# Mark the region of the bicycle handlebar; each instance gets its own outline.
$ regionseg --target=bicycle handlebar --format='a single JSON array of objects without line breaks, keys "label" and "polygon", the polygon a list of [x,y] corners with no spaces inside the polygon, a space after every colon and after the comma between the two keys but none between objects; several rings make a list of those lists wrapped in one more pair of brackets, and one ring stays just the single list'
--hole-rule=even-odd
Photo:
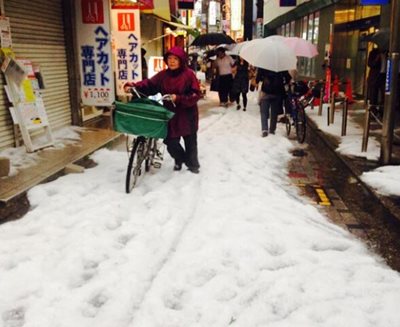
[{"label": "bicycle handlebar", "polygon": [[[138,97],[138,98],[142,98],[144,95],[139,92],[135,86],[133,86],[129,88],[129,92],[134,95]],[[161,99],[164,101],[168,101],[172,103],[175,108],[176,106],[176,105],[173,100],[171,94],[164,94]]]},{"label": "bicycle handlebar", "polygon": [[172,103],[175,108],[176,106],[176,105],[173,100],[172,97],[172,95],[170,94],[165,94],[162,96],[162,100],[164,101],[168,101]]}]

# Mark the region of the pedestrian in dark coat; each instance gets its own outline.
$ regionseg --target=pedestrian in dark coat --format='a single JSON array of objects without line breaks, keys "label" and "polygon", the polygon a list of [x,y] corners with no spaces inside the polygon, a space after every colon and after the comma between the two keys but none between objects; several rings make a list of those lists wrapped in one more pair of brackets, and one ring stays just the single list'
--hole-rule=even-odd
[{"label": "pedestrian in dark coat", "polygon": [[383,108],[379,107],[383,106],[385,85],[386,72],[385,68],[385,64],[382,59],[382,51],[377,48],[373,48],[369,54],[367,63],[369,68],[369,71],[367,81],[367,99],[370,103],[372,111],[379,116],[383,116]]},{"label": "pedestrian in dark coat", "polygon": [[249,90],[249,63],[242,58],[240,56],[235,66],[236,68],[236,73],[234,77],[232,89],[232,93],[233,93],[236,100],[237,106],[237,110],[241,110],[240,101],[240,95],[242,95],[243,103],[243,111],[246,111],[247,103],[247,94]]},{"label": "pedestrian in dark coat", "polygon": [[[198,173],[200,165],[198,159],[197,134],[199,117],[197,103],[201,96],[199,85],[198,81],[193,70],[187,67],[187,56],[183,49],[179,47],[173,47],[165,53],[164,58],[168,68],[158,73],[151,78],[135,83],[128,82],[124,85],[126,89],[133,86],[146,95],[153,95],[160,93],[163,95],[170,94],[172,101],[165,101],[164,106],[175,114],[168,124],[168,134],[164,142],[167,146],[167,150],[175,160],[174,170],[181,170],[184,162],[191,172]],[[181,146],[180,139],[183,138],[185,147]]]},{"label": "pedestrian in dark coat", "polygon": [[[280,113],[283,113],[282,102],[286,94],[285,87],[285,80],[290,81],[291,77],[287,71],[281,72],[275,72],[259,68],[257,74],[257,82],[262,82],[259,99],[260,99],[260,111],[261,121],[262,137],[268,136],[268,133],[275,134],[277,122],[277,118]],[[268,121],[270,118],[270,127]]]}]

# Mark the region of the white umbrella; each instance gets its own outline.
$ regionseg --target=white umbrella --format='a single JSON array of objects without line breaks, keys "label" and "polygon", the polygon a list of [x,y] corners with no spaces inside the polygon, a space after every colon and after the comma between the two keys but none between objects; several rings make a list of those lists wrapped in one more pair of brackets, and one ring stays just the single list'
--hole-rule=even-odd
[{"label": "white umbrella", "polygon": [[284,43],[294,50],[295,53],[297,57],[298,56],[310,58],[314,57],[318,55],[318,52],[316,46],[309,41],[306,40],[302,38],[296,37],[286,37],[284,41]]},{"label": "white umbrella", "polygon": [[245,45],[251,41],[244,41],[242,42],[230,45],[229,52],[230,50],[231,54],[238,55],[240,55],[240,52]]},{"label": "white umbrella", "polygon": [[295,53],[289,46],[275,38],[268,37],[268,38],[249,40],[242,48],[240,52],[240,56],[252,65],[258,67],[277,72],[282,71],[296,69],[297,61]]},{"label": "white umbrella", "polygon": [[283,42],[284,43],[290,47],[294,52],[296,56],[311,58],[319,54],[315,45],[309,41],[302,38],[296,37],[286,37],[279,35],[272,35],[274,36],[269,36],[268,39],[271,39]]}]

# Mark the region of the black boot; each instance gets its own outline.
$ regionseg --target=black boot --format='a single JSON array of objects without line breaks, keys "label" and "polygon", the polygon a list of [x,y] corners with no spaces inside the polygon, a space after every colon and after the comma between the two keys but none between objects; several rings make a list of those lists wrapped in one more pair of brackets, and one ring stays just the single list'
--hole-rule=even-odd
[{"label": "black boot", "polygon": [[180,171],[182,168],[182,163],[178,163],[176,161],[173,169],[175,171]]}]

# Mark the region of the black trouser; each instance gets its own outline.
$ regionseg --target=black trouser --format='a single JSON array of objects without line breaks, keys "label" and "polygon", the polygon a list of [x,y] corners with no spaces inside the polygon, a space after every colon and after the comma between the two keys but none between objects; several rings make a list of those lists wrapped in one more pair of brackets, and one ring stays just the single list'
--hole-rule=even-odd
[{"label": "black trouser", "polygon": [[228,101],[228,96],[230,93],[232,86],[233,81],[233,77],[232,74],[229,74],[225,75],[220,75],[219,78],[219,93],[218,91],[220,103],[227,103]]},{"label": "black trouser", "polygon": [[180,143],[180,137],[172,138],[169,137],[164,140],[164,142],[167,146],[167,150],[171,156],[175,160],[176,164],[180,164],[184,163],[190,168],[199,168],[200,166],[198,161],[197,138],[197,133],[194,134],[183,136],[185,146],[185,150]]},{"label": "black trouser", "polygon": [[240,94],[242,94],[243,102],[243,107],[246,108],[247,106],[247,92],[240,92],[242,93],[237,93],[236,98],[236,102],[239,106],[240,102]]}]

